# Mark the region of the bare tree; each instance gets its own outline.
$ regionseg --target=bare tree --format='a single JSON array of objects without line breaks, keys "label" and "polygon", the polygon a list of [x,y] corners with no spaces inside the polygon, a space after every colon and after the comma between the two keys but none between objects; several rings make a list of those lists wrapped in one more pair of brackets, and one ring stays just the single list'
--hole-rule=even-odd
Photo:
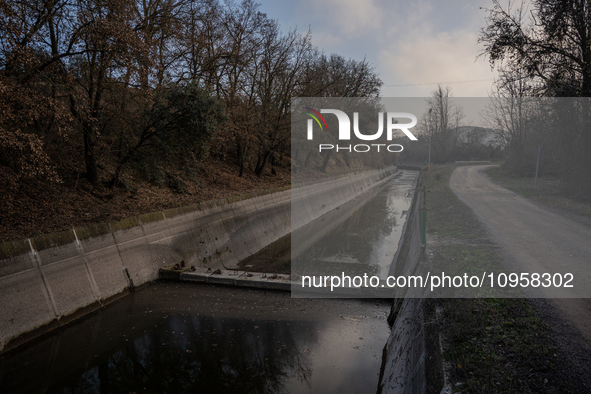
[{"label": "bare tree", "polygon": [[459,128],[464,117],[463,109],[455,104],[452,99],[451,88],[447,86],[438,85],[436,89],[432,91],[431,97],[427,100],[428,110],[423,116],[421,127],[424,134],[426,134],[431,141],[432,153],[432,159],[435,161],[445,162],[451,159],[457,146]]},{"label": "bare tree", "polygon": [[[492,8],[488,9],[487,25],[480,33],[479,42],[485,45],[481,56],[488,56],[492,65],[500,66],[505,79],[512,80],[516,76],[525,82],[523,86],[501,82],[514,90],[506,90],[505,107],[512,102],[519,119],[529,119],[519,112],[524,100],[520,87],[527,87],[526,95],[560,97],[591,97],[591,0],[535,0],[531,2],[531,10],[527,10],[525,1],[514,5],[510,1],[507,7],[503,7],[495,0]],[[591,148],[591,134],[588,129],[591,122],[588,99],[555,100],[550,106],[547,100],[537,100],[535,109],[538,113],[534,119],[545,119],[530,128],[526,138],[535,139],[537,147],[549,142],[545,155],[556,158],[555,167],[560,175],[578,195],[588,194],[591,182],[591,160],[588,153]],[[524,158],[520,146],[527,145],[523,141],[524,136],[518,127],[508,134],[512,139],[511,148],[509,160],[517,163]],[[549,131],[547,124],[555,124],[554,130]],[[526,151],[531,151],[531,145]]]},{"label": "bare tree", "polygon": [[[214,138],[207,127],[208,143],[219,156],[234,155],[240,166],[240,175],[251,169],[260,177],[272,158],[287,157],[290,147],[290,100],[296,96],[363,97],[377,102],[382,81],[368,61],[347,60],[336,54],[327,56],[311,45],[311,33],[281,32],[277,22],[268,18],[253,0],[234,1],[230,0],[43,0],[0,0],[0,90],[4,96],[0,102],[0,164],[14,172],[52,177],[50,158],[44,151],[43,135],[60,134],[67,130],[81,140],[84,173],[88,182],[98,186],[105,177],[102,168],[115,168],[110,184],[117,184],[123,170],[145,150],[149,141],[164,140],[165,136],[145,138],[154,135],[148,114],[164,113],[172,94],[189,85],[209,97],[216,97],[229,115],[216,123],[218,129]],[[27,152],[18,160],[12,160],[19,152]],[[177,113],[171,105],[169,113]]]},{"label": "bare tree", "polygon": [[480,33],[479,42],[484,44],[483,56],[488,56],[492,65],[503,65],[504,69],[519,70],[531,80],[537,82],[537,93],[541,95],[574,96],[591,96],[591,0],[533,0],[531,13],[527,8],[529,3],[522,1],[515,6],[510,0],[506,8],[502,7],[498,0],[493,0],[493,7],[488,10],[487,25]]},{"label": "bare tree", "polygon": [[521,73],[503,71],[500,78],[496,81],[493,90],[490,95],[488,105],[485,109],[483,115],[488,125],[493,131],[507,153],[507,157],[514,169],[520,171],[525,165],[524,161],[527,156],[529,146],[528,144],[534,132],[534,120],[537,114],[537,102],[531,95],[531,86]]},{"label": "bare tree", "polygon": [[312,49],[311,42],[311,34],[299,35],[295,30],[284,36],[279,33],[279,26],[277,24],[267,27],[263,37],[264,39],[260,55],[254,63],[251,72],[251,76],[257,101],[257,129],[256,134],[259,146],[255,171],[256,175],[260,176],[270,156],[279,150],[284,150],[289,147],[290,135],[290,116],[291,98],[295,96],[301,83],[301,76]]}]

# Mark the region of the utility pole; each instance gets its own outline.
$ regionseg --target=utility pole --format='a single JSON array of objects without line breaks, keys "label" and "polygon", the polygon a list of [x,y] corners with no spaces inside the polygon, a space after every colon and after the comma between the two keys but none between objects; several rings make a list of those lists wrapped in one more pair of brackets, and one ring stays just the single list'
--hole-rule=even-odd
[{"label": "utility pole", "polygon": [[423,200],[422,215],[421,236],[421,244],[424,248],[426,245],[426,232],[427,214],[426,193],[426,186],[424,183],[421,191]]},{"label": "utility pole", "polygon": [[430,173],[430,166],[431,168],[430,164],[431,148],[431,135],[429,135],[429,148],[428,161],[429,159],[428,164],[429,162],[428,166],[428,170]]},{"label": "utility pole", "polygon": [[430,174],[430,168],[431,168],[430,164],[431,150],[431,124],[432,116],[431,118],[432,108],[430,108],[429,111],[429,123],[428,130],[429,136],[428,155],[428,171]]}]

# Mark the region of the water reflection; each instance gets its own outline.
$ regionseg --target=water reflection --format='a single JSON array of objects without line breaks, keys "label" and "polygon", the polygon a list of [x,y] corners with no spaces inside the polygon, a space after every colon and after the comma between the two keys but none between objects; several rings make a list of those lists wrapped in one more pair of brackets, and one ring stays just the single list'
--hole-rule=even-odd
[{"label": "water reflection", "polygon": [[[327,215],[292,234],[292,271],[304,275],[340,275],[343,271],[350,275],[375,275],[386,278],[397,249],[407,211],[412,201],[410,197],[417,175],[416,171],[402,171],[396,178],[390,181],[372,194],[366,195],[349,204],[339,211],[333,211],[334,219]],[[323,234],[322,238],[317,239],[317,234],[322,232],[315,228],[329,221],[335,222],[340,219],[342,220]],[[307,243],[306,248],[300,248],[299,245]]]},{"label": "water reflection", "polygon": [[[363,303],[357,301],[321,300],[291,300],[288,294],[209,286],[158,284],[119,301],[99,313],[29,347],[0,359],[0,392],[5,393],[181,393],[194,392],[217,393],[251,393],[318,392],[323,383],[346,387],[335,392],[353,392],[350,380],[355,379],[376,388],[382,347],[388,334],[385,318],[387,304]],[[357,377],[351,377],[351,371],[358,373]]]},{"label": "water reflection", "polygon": [[234,393],[272,393],[283,392],[285,380],[292,378],[307,382],[312,371],[305,355],[301,354],[296,345],[306,333],[314,333],[310,322],[302,323],[300,330],[295,331],[285,323],[279,324],[269,321],[250,323],[235,319],[219,319],[204,317],[173,316],[159,330],[151,330],[130,341],[126,346],[112,354],[99,364],[89,369],[81,377],[64,386],[48,392],[89,392],[114,393],[139,391],[158,393],[188,392],[192,391]]}]

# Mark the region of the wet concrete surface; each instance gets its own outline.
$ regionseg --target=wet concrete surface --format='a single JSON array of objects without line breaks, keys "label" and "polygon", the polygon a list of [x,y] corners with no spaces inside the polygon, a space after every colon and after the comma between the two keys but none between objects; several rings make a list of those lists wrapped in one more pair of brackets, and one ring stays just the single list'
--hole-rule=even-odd
[{"label": "wet concrete surface", "polygon": [[[241,269],[249,271],[277,273],[291,273],[294,280],[305,275],[362,275],[376,275],[383,279],[387,277],[394,259],[410,207],[415,186],[419,172],[412,170],[401,170],[396,177],[384,184],[369,191],[271,244],[243,261],[239,265]],[[375,297],[375,291],[332,292],[328,289],[316,289],[312,294],[299,286],[292,286],[292,297]],[[386,293],[389,298],[394,294]],[[292,216],[299,213],[292,211]]]},{"label": "wet concrete surface", "polygon": [[55,334],[0,358],[0,393],[179,393],[192,392],[215,393],[343,393],[376,392],[383,347],[390,332],[386,320],[389,302],[378,300],[291,299],[290,293],[207,285],[160,282],[138,291]]},{"label": "wet concrete surface", "polygon": [[[402,232],[412,200],[413,193],[418,175],[418,171],[402,170],[395,178],[381,186],[361,196],[298,230],[293,232],[291,238],[292,274],[301,275],[335,275],[340,276],[343,272],[347,275],[374,275],[383,279],[387,278],[396,253]],[[292,216],[299,214],[292,211]]]}]

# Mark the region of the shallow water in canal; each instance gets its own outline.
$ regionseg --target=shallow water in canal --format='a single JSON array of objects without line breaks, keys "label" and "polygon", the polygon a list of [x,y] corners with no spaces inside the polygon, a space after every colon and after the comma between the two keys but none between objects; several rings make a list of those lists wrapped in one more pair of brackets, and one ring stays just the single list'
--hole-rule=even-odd
[{"label": "shallow water in canal", "polygon": [[390,332],[386,320],[389,307],[388,302],[377,300],[292,299],[289,293],[227,287],[163,282],[151,285],[128,296],[48,337],[0,358],[0,393],[270,393],[367,393],[376,392],[383,348]]},{"label": "shallow water in canal", "polygon": [[[375,275],[383,279],[387,278],[393,262],[412,201],[418,175],[418,171],[402,170],[392,179],[380,186],[374,188],[312,222],[291,233],[291,272],[300,275],[349,275]],[[299,297],[298,291],[302,291],[302,296],[310,296],[300,287],[294,287],[292,296]],[[365,294],[360,290],[352,294],[357,297],[371,297],[371,292]],[[299,214],[298,209],[292,207],[292,221]],[[333,296],[329,288],[320,295],[327,297]]]},{"label": "shallow water in canal", "polygon": [[[291,298],[290,293],[199,284],[160,282],[142,289],[40,340],[0,357],[0,393],[338,393],[376,393],[382,358],[382,350],[390,333],[386,320],[391,305],[385,300]],[[396,251],[417,174],[413,171],[401,171],[395,178],[291,234],[291,242],[278,241],[257,254],[288,261],[291,252],[292,270],[309,275],[318,270],[351,274],[364,272],[383,277],[387,274]],[[357,297],[368,296],[358,292]]]}]

